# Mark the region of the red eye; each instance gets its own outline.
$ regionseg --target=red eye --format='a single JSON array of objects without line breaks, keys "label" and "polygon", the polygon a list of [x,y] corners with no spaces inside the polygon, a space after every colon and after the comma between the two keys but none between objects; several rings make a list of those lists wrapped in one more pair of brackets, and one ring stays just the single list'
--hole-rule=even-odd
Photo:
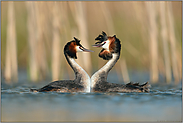
[{"label": "red eye", "polygon": [[79,47],[79,49],[83,50],[82,47]]},{"label": "red eye", "polygon": [[105,44],[107,42],[105,41],[103,44]]}]

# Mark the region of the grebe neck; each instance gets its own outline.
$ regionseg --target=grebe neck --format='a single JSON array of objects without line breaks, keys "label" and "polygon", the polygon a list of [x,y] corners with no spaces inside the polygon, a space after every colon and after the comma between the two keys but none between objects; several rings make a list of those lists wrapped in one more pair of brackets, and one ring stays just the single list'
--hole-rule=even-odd
[{"label": "grebe neck", "polygon": [[90,84],[91,88],[91,89],[99,82],[103,81],[107,81],[107,77],[110,70],[111,70],[118,60],[120,55],[119,53],[113,53],[112,55],[112,59],[111,59],[100,69],[92,75],[91,80],[91,86]]},{"label": "grebe neck", "polygon": [[85,92],[90,92],[90,78],[88,74],[86,72],[82,67],[78,65],[74,59],[74,58],[69,57],[66,53],[64,53],[67,60],[67,61],[73,70],[75,74],[75,80],[73,81],[80,83],[84,86],[85,90]]}]

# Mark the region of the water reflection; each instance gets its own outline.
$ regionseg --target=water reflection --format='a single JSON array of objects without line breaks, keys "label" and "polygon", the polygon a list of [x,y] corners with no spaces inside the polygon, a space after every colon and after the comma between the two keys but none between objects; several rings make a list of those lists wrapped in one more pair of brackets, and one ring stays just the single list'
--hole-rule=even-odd
[{"label": "water reflection", "polygon": [[2,121],[40,121],[44,122],[53,121],[181,121],[181,104],[182,90],[180,86],[153,86],[150,93],[63,93],[53,92],[35,93],[28,91],[32,84],[22,84],[15,86],[7,86],[3,85],[1,90],[2,108]]}]

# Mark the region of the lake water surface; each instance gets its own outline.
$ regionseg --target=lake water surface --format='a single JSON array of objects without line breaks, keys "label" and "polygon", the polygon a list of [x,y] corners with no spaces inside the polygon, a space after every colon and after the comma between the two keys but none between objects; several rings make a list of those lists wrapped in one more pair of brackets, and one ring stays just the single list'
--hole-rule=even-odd
[{"label": "lake water surface", "polygon": [[1,120],[5,122],[6,121],[14,121],[18,122],[23,121],[40,121],[44,122],[59,121],[104,121],[163,121],[182,121],[181,115],[182,107],[182,88],[181,84],[177,85],[152,85],[150,93],[62,93],[54,92],[34,93],[29,91],[30,87],[38,88],[46,84],[44,83],[31,83],[18,83],[12,86],[2,83],[1,92]]}]

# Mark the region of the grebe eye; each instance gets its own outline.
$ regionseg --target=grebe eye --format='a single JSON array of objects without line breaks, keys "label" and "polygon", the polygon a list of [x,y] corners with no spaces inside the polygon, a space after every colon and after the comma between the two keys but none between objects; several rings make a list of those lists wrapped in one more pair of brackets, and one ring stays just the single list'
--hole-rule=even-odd
[{"label": "grebe eye", "polygon": [[103,44],[105,44],[107,42],[105,41]]},{"label": "grebe eye", "polygon": [[82,47],[80,47],[78,48],[82,50]]}]

